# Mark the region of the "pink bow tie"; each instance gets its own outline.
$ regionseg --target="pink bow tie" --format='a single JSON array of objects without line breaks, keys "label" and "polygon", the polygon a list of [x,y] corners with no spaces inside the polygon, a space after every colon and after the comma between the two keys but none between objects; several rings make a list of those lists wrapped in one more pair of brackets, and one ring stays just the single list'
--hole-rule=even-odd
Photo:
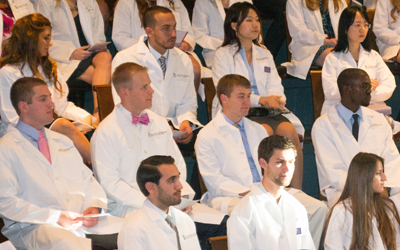
[{"label": "pink bow tie", "polygon": [[135,124],[139,123],[143,124],[147,126],[148,125],[150,121],[147,113],[146,113],[144,114],[139,117],[136,116],[132,114],[132,124],[133,124],[137,125]]}]

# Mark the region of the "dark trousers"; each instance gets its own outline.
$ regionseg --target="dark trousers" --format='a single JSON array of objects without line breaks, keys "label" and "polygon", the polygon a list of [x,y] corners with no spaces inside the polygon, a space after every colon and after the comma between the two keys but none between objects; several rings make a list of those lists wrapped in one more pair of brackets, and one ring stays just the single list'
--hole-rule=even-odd
[{"label": "dark trousers", "polygon": [[209,224],[205,224],[197,222],[195,222],[196,229],[200,244],[202,250],[212,250],[211,246],[212,245],[208,243],[208,239],[212,237],[223,236],[227,235],[227,231],[226,224],[229,217],[230,216],[226,215],[219,225]]}]

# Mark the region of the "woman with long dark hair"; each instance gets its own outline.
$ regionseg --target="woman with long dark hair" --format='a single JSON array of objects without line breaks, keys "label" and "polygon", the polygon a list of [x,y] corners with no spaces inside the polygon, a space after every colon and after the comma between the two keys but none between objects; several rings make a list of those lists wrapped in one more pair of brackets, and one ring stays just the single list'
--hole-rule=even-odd
[{"label": "woman with long dark hair", "polygon": [[[281,81],[276,69],[272,55],[258,40],[261,32],[261,25],[258,12],[254,6],[248,2],[234,3],[228,10],[225,18],[224,27],[225,38],[221,48],[217,49],[213,59],[213,81],[216,86],[223,76],[230,74],[238,74],[247,78],[251,84],[251,106],[257,108],[264,113],[268,110],[285,110],[286,99]],[[269,116],[263,115],[259,117],[248,117],[251,119],[262,124],[270,135],[275,133],[287,137],[296,145],[297,155],[295,176],[292,181],[293,187],[301,189],[303,160],[302,148],[297,133],[304,135],[304,129],[299,119],[294,114],[290,113],[285,115]],[[220,107],[217,96],[213,101],[213,118],[221,108]],[[255,109],[250,109],[250,114],[257,113]]]},{"label": "woman with long dark hair", "polygon": [[16,125],[18,121],[18,116],[12,105],[10,98],[10,90],[13,83],[18,79],[24,77],[34,77],[42,79],[46,82],[51,93],[54,104],[54,113],[67,119],[59,119],[52,124],[51,129],[67,136],[73,141],[75,146],[83,157],[84,162],[90,161],[90,144],[86,138],[72,123],[67,120],[80,121],[90,125],[92,124],[92,116],[84,110],[67,101],[68,87],[62,77],[57,68],[57,63],[49,58],[49,49],[52,45],[51,38],[51,34],[52,28],[49,20],[40,14],[31,14],[16,21],[12,29],[11,36],[4,43],[4,55],[0,61],[0,109],[1,119],[3,123]]},{"label": "woman with long dark hair", "polygon": [[343,10],[350,4],[351,0],[288,0],[286,7],[286,16],[290,35],[292,40],[288,48],[292,54],[291,62],[287,64],[287,69],[289,74],[302,79],[306,79],[309,70],[311,65],[322,66],[326,57],[336,45],[338,37],[338,24],[339,18]]},{"label": "woman with long dark hair", "polygon": [[[390,98],[396,86],[394,77],[380,55],[375,51],[371,49],[368,38],[370,26],[368,16],[365,9],[357,6],[352,6],[347,8],[343,11],[339,21],[339,31],[338,42],[334,49],[334,51],[327,56],[322,71],[322,81],[325,98],[321,114],[327,113],[330,108],[340,102],[340,96],[337,81],[337,77],[345,68],[360,68],[367,72],[371,80],[371,103],[376,103],[383,102]],[[375,107],[371,106],[372,110]]]},{"label": "woman with long dark hair", "polygon": [[384,172],[384,159],[374,154],[360,152],[351,161],[344,189],[338,201],[329,213],[326,226],[324,250],[342,249],[349,250],[395,250],[400,248],[400,220],[398,210],[393,201],[382,194],[385,190],[386,175]]}]

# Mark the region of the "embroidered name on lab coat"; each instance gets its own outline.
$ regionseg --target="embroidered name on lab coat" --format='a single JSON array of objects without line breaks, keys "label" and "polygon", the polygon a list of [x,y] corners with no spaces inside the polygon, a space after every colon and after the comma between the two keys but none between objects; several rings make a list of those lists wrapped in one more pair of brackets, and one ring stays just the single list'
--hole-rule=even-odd
[{"label": "embroidered name on lab coat", "polygon": [[185,79],[191,77],[188,75],[177,73],[173,73],[173,76],[177,78],[184,78]]},{"label": "embroidered name on lab coat", "polygon": [[375,66],[364,65],[365,68],[368,69],[374,69],[377,67]]},{"label": "embroidered name on lab coat", "polygon": [[148,136],[151,137],[163,135],[167,133],[167,131],[163,131],[159,132],[153,133],[148,133]]},{"label": "embroidered name on lab coat", "polygon": [[197,236],[197,234],[195,233],[192,234],[184,236],[186,235],[182,235],[182,237],[186,240],[193,237]]},{"label": "embroidered name on lab coat", "polygon": [[72,145],[71,147],[63,149],[59,149],[59,152],[66,152],[70,151],[73,147]]},{"label": "embroidered name on lab coat", "polygon": [[17,6],[14,7],[17,9],[22,8],[27,6],[27,3]]},{"label": "embroidered name on lab coat", "polygon": [[371,124],[371,126],[377,126],[375,127],[380,126],[383,124]]}]

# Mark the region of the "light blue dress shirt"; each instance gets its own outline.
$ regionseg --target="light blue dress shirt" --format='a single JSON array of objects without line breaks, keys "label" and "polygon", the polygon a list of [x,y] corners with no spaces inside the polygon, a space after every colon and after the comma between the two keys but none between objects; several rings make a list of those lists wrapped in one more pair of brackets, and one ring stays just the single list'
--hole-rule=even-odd
[{"label": "light blue dress shirt", "polygon": [[358,114],[358,118],[359,122],[360,125],[362,120],[363,122],[362,110],[361,112],[361,107],[354,113],[350,110],[343,106],[342,103],[339,102],[336,106],[336,110],[337,110],[339,116],[351,133],[352,131],[352,127],[354,123],[354,119],[353,116],[354,114]]},{"label": "light blue dress shirt", "polygon": [[249,65],[246,55],[246,53],[243,46],[240,50],[239,52],[246,66],[247,70],[249,74],[249,80],[251,84],[251,93],[254,94],[259,95],[259,94],[255,77],[254,72],[253,64]]},{"label": "light blue dress shirt", "polygon": [[[254,184],[256,182],[261,182],[261,179],[257,169],[257,167],[251,154],[251,153],[248,142],[244,126],[244,118],[242,118],[237,124],[241,125],[240,126],[240,131],[243,143],[248,161],[252,175]],[[232,125],[234,124],[228,117],[227,118],[223,112],[222,111],[223,116],[228,123]]]},{"label": "light blue dress shirt", "polygon": [[[35,147],[40,151],[38,143],[39,135],[39,130],[36,129],[30,126],[19,120],[16,126],[16,127],[20,132],[23,136],[25,138]],[[46,140],[47,140],[46,135],[44,129],[44,127],[42,127],[41,131],[42,131]]]}]

